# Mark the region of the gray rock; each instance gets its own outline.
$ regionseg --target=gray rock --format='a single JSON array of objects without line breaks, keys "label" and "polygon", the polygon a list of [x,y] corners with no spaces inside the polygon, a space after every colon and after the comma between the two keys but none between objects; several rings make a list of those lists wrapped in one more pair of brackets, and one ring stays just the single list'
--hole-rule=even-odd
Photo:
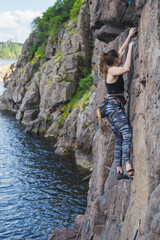
[{"label": "gray rock", "polygon": [[[37,118],[39,111],[36,109],[32,109],[34,110],[25,110],[23,115],[22,123],[26,125],[28,125]],[[22,118],[22,116],[20,117],[18,118]]]},{"label": "gray rock", "polygon": [[146,233],[145,232],[146,239],[153,239],[158,240],[160,235],[160,185],[158,185],[152,193],[150,197],[148,207],[145,221]]},{"label": "gray rock", "polygon": [[11,97],[10,90],[6,90],[3,92],[3,96],[0,96],[0,109],[12,110],[14,106],[14,104]]},{"label": "gray rock", "polygon": [[[33,78],[28,90],[26,92],[21,104],[20,108],[17,113],[16,116],[17,119],[22,120],[24,111],[26,114],[26,110],[31,110],[37,108],[37,111],[35,112],[39,112],[40,97],[39,90],[40,73],[36,73]],[[23,120],[24,122],[24,119]]]},{"label": "gray rock", "polygon": [[76,107],[67,118],[64,125],[63,129],[62,129],[60,134],[60,138],[58,139],[56,152],[58,153],[65,154],[72,149],[73,150],[76,145],[76,140],[77,122],[77,116],[79,112],[79,108],[77,107]]},{"label": "gray rock", "polygon": [[90,24],[92,29],[93,29],[95,37],[102,41],[107,42],[107,43],[120,34],[120,32],[125,31],[126,27],[137,26],[140,17],[141,11],[143,9],[139,8],[147,1],[136,1],[137,5],[136,8],[134,3],[135,1],[130,4],[129,5],[127,1],[115,0],[117,1],[103,1],[101,2],[97,0],[94,0],[90,1],[90,15],[91,15],[90,19],[91,23]]},{"label": "gray rock", "polygon": [[[92,146],[93,138],[95,134],[95,126],[93,121],[92,121],[93,107],[93,101],[91,101],[91,103],[86,106],[84,111],[83,108],[81,108],[78,115],[77,124],[77,130],[76,134],[77,144],[80,149],[84,149],[83,150],[87,155],[92,154]],[[90,98],[93,100],[95,97],[95,92],[93,92],[91,97],[91,92],[90,94]],[[83,101],[82,99],[82,103],[83,105]],[[86,143],[87,141],[87,145]]]},{"label": "gray rock", "polygon": [[64,227],[62,228],[58,228],[56,229],[52,232],[50,238],[49,236],[49,240],[74,240],[76,239],[76,235],[75,231]]},{"label": "gray rock", "polygon": [[74,230],[78,233],[80,228],[83,223],[84,217],[84,215],[79,215],[75,218],[74,223]]},{"label": "gray rock", "polygon": [[[56,111],[60,112],[57,110],[58,106],[63,104],[67,102],[74,94],[78,84],[79,78],[78,70],[79,61],[79,57],[72,54],[70,55],[65,55],[61,61],[61,66],[58,72],[57,71],[57,66],[55,62],[55,58],[53,57],[47,64],[43,74],[42,73],[42,78],[40,82],[40,87],[39,85],[41,99],[40,104],[40,112],[39,116],[42,117],[47,117]],[[52,117],[53,121],[55,120]]]},{"label": "gray rock", "polygon": [[48,61],[50,59],[55,55],[56,51],[56,46],[54,42],[51,38],[51,35],[48,40],[48,43],[45,49],[45,56]]},{"label": "gray rock", "polygon": [[16,67],[16,63],[15,63],[11,65],[9,70],[8,71],[5,75],[3,79],[4,85],[5,87],[9,87],[10,79],[11,81],[11,76],[15,73]]},{"label": "gray rock", "polygon": [[75,156],[77,165],[81,166],[82,167],[87,169],[92,170],[92,155],[91,155],[84,153],[84,148],[83,151],[81,151],[77,149],[75,149]]},{"label": "gray rock", "polygon": [[[98,129],[95,134],[92,147],[93,149],[93,173],[90,181],[90,185],[87,220],[89,217],[91,224],[87,234],[87,221],[85,222],[82,232],[82,239],[88,240],[92,237],[99,240],[114,239],[119,240],[132,239],[136,231],[137,219],[141,218],[141,223],[139,231],[139,239],[159,239],[159,210],[157,206],[159,206],[159,189],[158,185],[160,180],[160,169],[158,149],[160,144],[158,127],[159,127],[158,117],[159,113],[158,107],[159,101],[158,93],[159,85],[159,57],[160,53],[158,27],[158,10],[159,8],[158,1],[149,1],[144,5],[145,1],[135,1],[137,5],[135,19],[141,15],[139,26],[138,38],[133,48],[132,67],[130,73],[124,74],[126,95],[127,101],[126,110],[133,132],[133,147],[131,157],[135,171],[135,178],[133,182],[125,181],[117,181],[114,173],[107,170],[100,170],[103,164],[110,167],[115,168],[114,163],[112,166],[113,154],[113,143],[110,145],[108,154],[104,162],[105,151],[107,148],[107,142],[109,141],[110,131],[105,120],[98,121]],[[97,73],[99,60],[98,57],[101,51],[106,52],[111,49],[119,49],[127,35],[128,29],[107,45],[96,40],[95,50],[93,59],[94,63],[96,90],[96,100],[95,104],[100,104],[103,100],[105,93],[104,79],[100,80]],[[124,4],[124,2],[119,3],[114,1],[100,2],[96,1],[92,1],[92,5],[94,5],[96,12],[92,11],[91,5],[91,19],[95,23],[93,27],[100,29],[105,25],[101,19],[107,19],[110,14],[114,17],[113,11],[116,4]],[[107,13],[105,5],[113,4],[113,9]],[[129,19],[134,17],[128,15],[129,11],[128,8],[124,17]],[[115,19],[119,16],[115,11]],[[122,61],[126,58],[127,50]],[[119,12],[121,13],[119,5]]]},{"label": "gray rock", "polygon": [[[17,81],[17,83],[14,89],[12,94],[12,98],[15,103],[21,103],[23,98],[26,91],[26,89],[27,85],[32,78],[34,74],[36,71],[36,64],[28,63],[27,64],[24,69],[23,72],[22,72],[20,77]],[[28,87],[30,85],[29,83]]]}]

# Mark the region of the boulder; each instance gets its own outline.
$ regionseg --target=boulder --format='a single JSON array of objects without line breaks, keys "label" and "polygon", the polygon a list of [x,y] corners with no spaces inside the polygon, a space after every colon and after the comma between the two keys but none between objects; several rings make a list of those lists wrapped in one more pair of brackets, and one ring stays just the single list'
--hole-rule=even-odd
[{"label": "boulder", "polygon": [[27,63],[27,64],[24,68],[22,73],[21,74],[19,79],[17,79],[17,83],[14,89],[13,90],[12,94],[12,98],[15,103],[21,103],[24,97],[26,91],[27,85],[34,75],[34,74],[36,71],[36,63],[32,64],[33,63]]},{"label": "boulder", "polygon": [[2,96],[0,96],[0,109],[8,110],[12,110],[14,108],[14,104],[11,97],[10,90],[6,90],[4,91]]},{"label": "boulder", "polygon": [[78,233],[80,228],[83,223],[84,217],[84,215],[79,215],[75,218],[74,223],[74,230]]},{"label": "boulder", "polygon": [[67,227],[62,227],[64,228],[58,228],[52,231],[51,236],[50,235],[49,240],[76,240],[76,234],[74,230],[66,228]]},{"label": "boulder", "polygon": [[58,67],[55,63],[55,61],[54,56],[47,64],[43,74],[42,73],[42,78],[40,84],[40,94],[41,98],[40,107],[40,116],[46,116],[51,113],[55,111],[58,106],[67,102],[71,98],[72,98],[74,94],[78,84],[79,78],[79,57],[73,54],[69,55],[65,55],[61,61],[61,66],[57,74],[57,67]]},{"label": "boulder", "polygon": [[50,59],[55,55],[56,51],[56,45],[54,41],[52,40],[51,35],[48,39],[48,43],[45,49],[45,56],[48,61]]},{"label": "boulder", "polygon": [[35,29],[37,30],[35,30],[31,33],[29,37],[25,42],[23,46],[21,54],[18,59],[17,63],[17,67],[20,68],[21,68],[28,62],[33,58],[33,54],[31,52],[30,54],[30,49],[36,42],[37,44],[37,35],[39,32],[39,30]]},{"label": "boulder", "polygon": [[[77,120],[77,129],[76,133],[77,145],[79,149],[83,150],[83,152],[87,154],[87,155],[92,154],[92,144],[96,129],[95,130],[95,125],[93,120],[95,116],[94,114],[95,106],[94,102],[96,93],[91,91],[89,94],[90,95],[89,100],[87,106],[86,105],[84,110],[83,104],[85,105],[83,98],[79,104],[82,106],[80,109]],[[87,145],[86,143],[87,141]]]},{"label": "boulder", "polygon": [[[39,112],[39,108],[40,98],[39,89],[40,73],[36,73],[33,78],[31,83],[28,88],[22,101],[20,108],[17,113],[16,116],[17,119],[22,120],[24,112],[27,110],[32,110],[37,108],[37,111],[35,112]],[[28,116],[27,112],[26,113]],[[34,116],[36,116],[35,114]]]},{"label": "boulder", "polygon": [[160,197],[159,199],[160,193],[160,185],[158,185],[154,190],[151,195],[149,200],[146,217],[145,222],[145,227],[146,231],[145,236],[147,240],[151,239],[158,240],[160,235]]},{"label": "boulder", "polygon": [[128,1],[117,0],[111,1],[108,0],[106,1],[91,0],[90,3],[90,24],[92,31],[93,29],[94,37],[96,38],[107,43],[111,41],[128,27],[137,26],[140,18],[143,5],[148,1],[146,0],[139,0],[131,1],[131,4],[128,4]]},{"label": "boulder", "polygon": [[32,109],[34,110],[25,110],[23,117],[22,123],[26,125],[28,125],[37,118],[39,111],[36,109]]},{"label": "boulder", "polygon": [[92,170],[92,155],[90,154],[91,155],[84,153],[84,151],[85,150],[81,151],[77,149],[75,149],[75,157],[77,165],[78,165],[89,170]]},{"label": "boulder", "polygon": [[76,107],[67,118],[62,129],[59,134],[60,137],[59,138],[57,144],[56,153],[66,154],[68,150],[69,152],[75,148],[76,146],[76,140],[77,122],[77,116],[79,112],[79,108],[77,107]]}]

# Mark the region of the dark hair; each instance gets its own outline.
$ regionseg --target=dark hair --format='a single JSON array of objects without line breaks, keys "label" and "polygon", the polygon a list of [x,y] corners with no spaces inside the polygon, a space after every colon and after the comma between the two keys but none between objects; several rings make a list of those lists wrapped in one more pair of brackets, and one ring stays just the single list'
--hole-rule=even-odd
[{"label": "dark hair", "polygon": [[108,51],[110,52],[104,53],[100,56],[99,71],[98,70],[99,74],[100,75],[104,74],[105,77],[105,79],[108,72],[107,64],[109,66],[113,66],[115,62],[115,58],[118,58],[119,56],[118,52],[116,50],[112,49],[113,50]]}]

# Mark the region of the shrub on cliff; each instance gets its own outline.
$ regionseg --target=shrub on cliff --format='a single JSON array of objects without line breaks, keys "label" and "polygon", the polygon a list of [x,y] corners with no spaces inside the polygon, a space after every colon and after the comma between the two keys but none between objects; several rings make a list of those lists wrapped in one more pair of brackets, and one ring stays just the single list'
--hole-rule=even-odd
[{"label": "shrub on cliff", "polygon": [[73,7],[70,12],[70,20],[71,20],[76,17],[77,17],[78,14],[82,3],[84,1],[82,0],[76,0],[73,6]]},{"label": "shrub on cliff", "polygon": [[72,99],[70,99],[69,103],[65,104],[61,110],[62,114],[60,119],[57,122],[57,127],[62,127],[65,121],[69,114],[78,103],[80,99],[81,100],[84,96],[84,98],[80,105],[82,105],[82,109],[83,108],[88,104],[89,98],[89,94],[86,92],[89,90],[93,83],[93,77],[90,73],[87,68],[85,68],[81,71],[83,71],[83,77],[80,79],[78,88],[77,89],[75,94]]},{"label": "shrub on cliff", "polygon": [[59,31],[65,24],[68,20],[70,20],[76,16],[77,16],[81,6],[82,0],[57,0],[53,7],[47,8],[49,9],[45,12],[44,12],[42,18],[38,17],[33,20],[32,24],[33,28],[36,28],[40,31],[37,35],[38,41],[31,47],[30,51],[33,55],[43,43],[47,44],[47,40],[50,35],[52,35],[52,40],[57,41]]},{"label": "shrub on cliff", "polygon": [[92,76],[87,68],[85,68],[82,70],[83,74],[83,75],[79,82],[79,85],[73,98],[71,99],[69,104],[73,106],[72,107],[80,100],[91,86],[93,83],[93,76]]}]

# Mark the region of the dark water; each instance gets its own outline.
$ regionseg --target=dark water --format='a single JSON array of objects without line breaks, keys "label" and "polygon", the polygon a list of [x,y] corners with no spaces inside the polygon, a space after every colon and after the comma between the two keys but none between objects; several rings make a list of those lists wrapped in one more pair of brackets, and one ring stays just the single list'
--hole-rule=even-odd
[{"label": "dark water", "polygon": [[21,124],[17,121],[15,119],[12,113],[0,111],[0,239],[16,240],[21,239],[37,239],[35,240],[47,239],[50,233],[54,228],[64,226],[72,228],[75,217],[79,214],[83,214],[85,210],[88,187],[88,182],[82,180],[88,173],[77,166],[73,156],[65,157],[61,157],[55,154],[52,139],[48,140],[41,138],[34,138],[31,136],[26,134]]}]

